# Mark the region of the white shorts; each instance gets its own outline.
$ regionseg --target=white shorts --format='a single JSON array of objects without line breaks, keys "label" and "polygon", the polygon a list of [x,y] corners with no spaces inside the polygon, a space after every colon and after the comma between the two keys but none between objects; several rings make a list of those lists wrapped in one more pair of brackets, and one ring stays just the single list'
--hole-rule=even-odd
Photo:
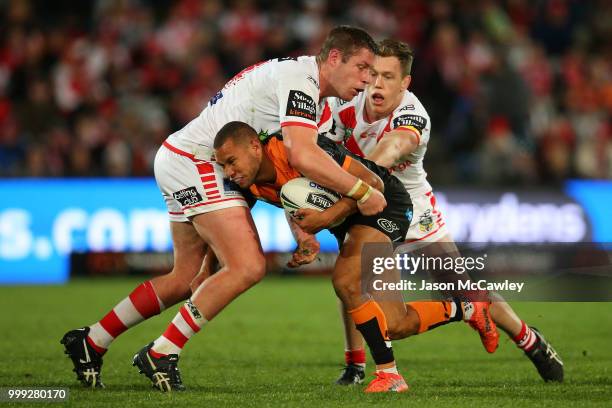
[{"label": "white shorts", "polygon": [[432,191],[412,198],[413,208],[413,216],[412,221],[406,236],[406,243],[419,241],[428,242],[435,242],[440,240],[445,236],[450,237],[441,213],[436,207],[436,199]]},{"label": "white shorts", "polygon": [[177,222],[187,222],[189,217],[204,213],[232,207],[241,206],[248,207],[247,203],[235,184],[224,178],[222,167],[214,162],[198,159],[194,155],[172,146],[166,140],[158,151],[154,163],[154,174],[167,206],[170,220]]}]

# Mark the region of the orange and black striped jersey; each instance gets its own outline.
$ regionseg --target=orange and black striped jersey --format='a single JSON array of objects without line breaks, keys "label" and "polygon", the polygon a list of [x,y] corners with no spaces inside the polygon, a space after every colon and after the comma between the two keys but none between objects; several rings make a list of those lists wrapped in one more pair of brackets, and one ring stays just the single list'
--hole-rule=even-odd
[{"label": "orange and black striped jersey", "polygon": [[263,147],[265,153],[272,162],[276,172],[276,180],[272,183],[266,183],[254,184],[250,186],[250,192],[258,199],[262,199],[275,205],[280,206],[280,190],[285,183],[292,179],[301,177],[301,174],[290,165],[288,159],[287,152],[281,138],[274,136],[267,140]]},{"label": "orange and black striped jersey", "polygon": [[[392,242],[403,241],[409,228],[412,217],[412,204],[409,196],[401,182],[386,169],[377,165],[373,162],[355,155],[342,146],[324,136],[319,136],[316,143],[343,168],[347,170],[353,160],[357,160],[380,177],[384,184],[384,196],[387,201],[387,205],[381,213],[371,216],[365,216],[358,212],[349,216],[341,224],[329,229],[336,238],[340,248],[345,241],[345,237],[351,227],[355,225],[363,225],[371,227],[387,235]],[[283,185],[292,179],[303,176],[289,164],[287,152],[282,140],[279,136],[272,136],[264,145],[264,152],[271,159],[276,171],[276,180],[272,183],[253,184],[248,193],[253,198],[266,201],[281,208],[280,191]]]},{"label": "orange and black striped jersey", "polygon": [[[272,183],[261,183],[251,185],[250,192],[258,199],[266,201],[280,207],[280,191],[283,185],[293,178],[303,177],[300,173],[290,165],[288,158],[286,149],[280,136],[273,136],[264,143],[264,152],[272,162],[276,171],[276,180]],[[386,183],[389,177],[393,177],[387,170],[366,159],[361,158],[353,154],[342,146],[323,136],[319,136],[316,143],[343,168],[346,170],[349,168],[351,161],[355,159],[359,161],[376,174]]]}]

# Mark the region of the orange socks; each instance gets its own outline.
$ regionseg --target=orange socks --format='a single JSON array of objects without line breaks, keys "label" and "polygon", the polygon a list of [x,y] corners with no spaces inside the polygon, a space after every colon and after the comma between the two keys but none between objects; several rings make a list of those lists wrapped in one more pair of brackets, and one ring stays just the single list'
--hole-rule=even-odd
[{"label": "orange socks", "polygon": [[348,311],[353,319],[357,328],[361,333],[369,348],[376,365],[381,365],[390,363],[394,361],[393,351],[387,333],[387,324],[385,316],[379,305],[374,300],[370,300],[355,309]]},{"label": "orange socks", "polygon": [[450,322],[461,320],[462,314],[456,303],[451,301],[421,301],[419,302],[412,302],[406,303],[406,307],[410,307],[416,311],[420,319],[419,334]]}]

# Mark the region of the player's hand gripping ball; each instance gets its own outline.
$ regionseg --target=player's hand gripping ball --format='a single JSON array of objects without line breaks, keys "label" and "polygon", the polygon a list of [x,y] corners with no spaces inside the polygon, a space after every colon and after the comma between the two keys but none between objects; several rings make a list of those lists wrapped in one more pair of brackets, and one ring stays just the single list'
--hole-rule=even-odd
[{"label": "player's hand gripping ball", "polygon": [[[293,216],[297,210],[305,208],[320,211],[326,210],[343,197],[338,193],[324,187],[304,177],[292,179],[281,188],[280,197],[282,206],[286,212]],[[333,227],[345,221],[341,220],[330,226]]]}]

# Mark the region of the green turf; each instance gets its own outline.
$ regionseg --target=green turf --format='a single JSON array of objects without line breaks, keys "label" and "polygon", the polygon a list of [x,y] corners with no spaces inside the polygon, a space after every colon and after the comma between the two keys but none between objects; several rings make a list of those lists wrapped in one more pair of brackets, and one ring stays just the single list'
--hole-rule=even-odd
[{"label": "green turf", "polygon": [[445,326],[426,334],[395,343],[395,353],[400,368],[412,389],[402,395],[364,395],[360,387],[346,388],[331,385],[343,362],[343,343],[335,300],[329,280],[316,278],[273,278],[265,281],[241,297],[190,341],[182,355],[180,366],[188,392],[165,396],[151,389],[147,380],[131,366],[131,358],[135,351],[158,336],[175,313],[174,308],[126,333],[115,342],[105,358],[103,374],[107,389],[93,391],[80,388],[58,341],[68,329],[92,323],[128,293],[139,282],[131,280],[88,280],[57,287],[0,287],[0,356],[0,386],[70,387],[69,406],[139,407],[298,406],[426,406],[612,406],[612,303],[521,303],[513,305],[524,319],[542,330],[565,360],[567,381],[562,385],[544,384],[528,360],[504,336],[496,355],[487,355],[482,348],[476,334],[462,323]]}]

